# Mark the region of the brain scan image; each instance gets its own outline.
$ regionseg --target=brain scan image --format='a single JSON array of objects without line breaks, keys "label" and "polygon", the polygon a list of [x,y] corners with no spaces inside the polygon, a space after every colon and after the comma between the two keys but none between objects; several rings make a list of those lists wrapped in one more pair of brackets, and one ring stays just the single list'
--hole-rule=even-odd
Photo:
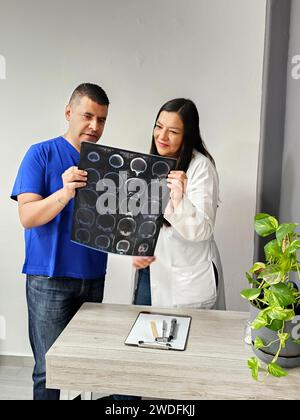
[{"label": "brain scan image", "polygon": [[95,208],[98,197],[98,195],[96,191],[88,188],[82,188],[77,191],[77,197],[81,207],[88,207],[93,209]]},{"label": "brain scan image", "polygon": [[108,214],[102,214],[104,215],[99,215],[96,220],[96,225],[98,229],[105,231],[111,231],[114,229],[116,222],[114,215]]},{"label": "brain scan image", "polygon": [[136,223],[134,219],[129,217],[124,217],[126,218],[122,218],[119,222],[117,228],[120,234],[124,236],[128,236],[132,234],[135,231],[136,227]]},{"label": "brain scan image", "polygon": [[75,235],[76,241],[77,239],[80,243],[87,244],[90,242],[90,236],[91,238],[90,232],[86,229],[78,229],[77,231],[76,229]]},{"label": "brain scan image", "polygon": [[98,248],[102,249],[106,249],[109,248],[110,244],[110,238],[108,236],[102,235],[98,235],[95,240],[95,244]]},{"label": "brain scan image", "polygon": [[153,256],[158,236],[162,223],[164,210],[169,198],[169,189],[167,185],[167,177],[170,171],[176,167],[176,159],[153,155],[82,141],[78,168],[88,171],[87,186],[77,189],[74,201],[71,235],[71,240],[77,243],[100,251],[128,256]]},{"label": "brain scan image", "polygon": [[81,208],[77,210],[76,215],[77,220],[80,225],[92,226],[95,220],[95,215],[93,211],[91,209],[87,208]]},{"label": "brain scan image", "polygon": [[124,160],[123,157],[119,154],[114,154],[109,157],[109,162],[110,166],[116,169],[117,169],[121,168],[124,164]]},{"label": "brain scan image", "polygon": [[100,174],[100,172],[93,168],[87,168],[86,171],[88,172],[87,179],[88,183],[91,184],[97,184],[101,177]]},{"label": "brain scan image", "polygon": [[130,163],[130,168],[134,173],[135,171],[136,176],[139,176],[139,174],[145,172],[147,168],[147,164],[145,160],[142,158],[134,158]]},{"label": "brain scan image", "polygon": [[130,242],[126,240],[121,240],[117,243],[116,248],[116,250],[120,253],[127,253],[130,247]]},{"label": "brain scan image", "polygon": [[139,234],[141,237],[142,238],[149,238],[153,237],[156,231],[156,226],[155,222],[151,221],[145,221],[147,222],[143,222],[139,228]]},{"label": "brain scan image", "polygon": [[157,161],[159,162],[154,163],[152,167],[152,176],[160,178],[167,177],[168,173],[170,172],[170,168],[167,162],[161,161]]},{"label": "brain scan image", "polygon": [[138,252],[141,254],[146,253],[148,251],[149,247],[150,246],[146,243],[143,243],[139,245]]},{"label": "brain scan image", "polygon": [[92,152],[88,153],[88,156],[87,157],[90,162],[95,163],[100,161],[100,157],[98,153],[94,151],[91,151]]}]

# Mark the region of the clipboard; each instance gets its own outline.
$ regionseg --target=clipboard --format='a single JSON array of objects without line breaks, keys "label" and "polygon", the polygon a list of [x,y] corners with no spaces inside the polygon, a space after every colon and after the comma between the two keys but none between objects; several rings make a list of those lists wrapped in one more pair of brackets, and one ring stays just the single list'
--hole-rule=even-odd
[{"label": "clipboard", "polygon": [[[162,350],[168,350],[183,351],[186,349],[192,317],[188,315],[167,314],[148,311],[141,311],[138,315],[124,343],[126,345],[135,346],[143,348],[152,348]],[[171,340],[168,340],[171,332],[171,328],[172,320],[176,320],[176,325],[174,335]],[[164,332],[163,334],[163,325],[165,325]]]}]

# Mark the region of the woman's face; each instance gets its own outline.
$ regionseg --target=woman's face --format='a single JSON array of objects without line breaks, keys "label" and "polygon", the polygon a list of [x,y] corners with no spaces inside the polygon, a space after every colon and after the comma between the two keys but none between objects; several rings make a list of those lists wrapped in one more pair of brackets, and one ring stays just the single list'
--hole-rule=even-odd
[{"label": "woman's face", "polygon": [[159,115],[155,125],[153,133],[156,147],[159,155],[164,156],[173,157],[177,157],[179,151],[181,147],[183,142],[184,126],[181,117],[176,112],[172,112],[162,111]]}]

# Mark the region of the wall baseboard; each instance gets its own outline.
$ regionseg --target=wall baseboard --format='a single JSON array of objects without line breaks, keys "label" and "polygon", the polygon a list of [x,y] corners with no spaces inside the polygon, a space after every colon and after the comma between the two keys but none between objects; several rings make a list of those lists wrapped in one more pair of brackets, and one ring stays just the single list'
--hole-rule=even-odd
[{"label": "wall baseboard", "polygon": [[0,355],[0,366],[7,366],[26,367],[33,367],[34,365],[34,358],[31,356],[26,356],[4,355]]}]

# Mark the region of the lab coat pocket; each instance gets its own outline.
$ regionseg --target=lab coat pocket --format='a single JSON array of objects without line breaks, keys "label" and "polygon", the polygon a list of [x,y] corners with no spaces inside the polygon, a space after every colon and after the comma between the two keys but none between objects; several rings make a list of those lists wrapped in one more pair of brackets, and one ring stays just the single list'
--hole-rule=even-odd
[{"label": "lab coat pocket", "polygon": [[205,262],[200,262],[192,267],[172,267],[172,278],[173,304],[176,306],[189,306],[197,308],[211,308],[214,304],[216,302],[217,294],[213,265],[211,261],[207,261]]}]

